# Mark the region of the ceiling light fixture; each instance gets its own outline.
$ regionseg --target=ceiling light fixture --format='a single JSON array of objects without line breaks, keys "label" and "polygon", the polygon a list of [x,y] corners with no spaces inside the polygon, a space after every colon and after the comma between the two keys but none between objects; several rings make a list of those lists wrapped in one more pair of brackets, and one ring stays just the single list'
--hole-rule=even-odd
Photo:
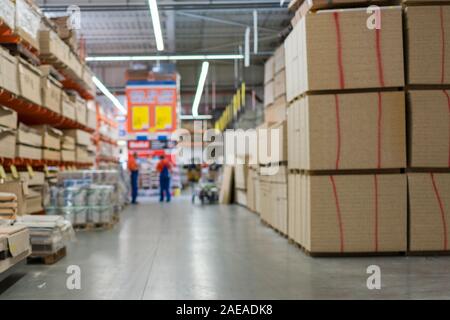
[{"label": "ceiling light fixture", "polygon": [[142,56],[101,56],[87,57],[86,60],[88,62],[111,62],[144,61],[178,61],[183,60],[187,61],[192,60],[240,60],[244,59],[244,56],[240,54],[217,54],[215,55],[180,55]]},{"label": "ceiling light fixture", "polygon": [[161,27],[159,16],[158,8],[156,0],[148,0],[149,7],[153,25],[155,36],[157,48],[158,51],[162,51],[164,50],[164,46]]},{"label": "ceiling light fixture", "polygon": [[211,115],[199,115],[195,116],[191,115],[181,115],[180,118],[180,120],[209,120],[213,118],[213,116]]},{"label": "ceiling light fixture", "polygon": [[100,91],[107,97],[111,100],[111,101],[124,115],[128,113],[127,112],[125,108],[115,96],[109,91],[97,77],[93,76],[92,79],[95,84]]},{"label": "ceiling light fixture", "polygon": [[198,115],[198,109],[201,99],[208,72],[209,66],[209,62],[203,62],[200,76],[197,89],[192,108],[192,115],[195,117],[199,116]]}]

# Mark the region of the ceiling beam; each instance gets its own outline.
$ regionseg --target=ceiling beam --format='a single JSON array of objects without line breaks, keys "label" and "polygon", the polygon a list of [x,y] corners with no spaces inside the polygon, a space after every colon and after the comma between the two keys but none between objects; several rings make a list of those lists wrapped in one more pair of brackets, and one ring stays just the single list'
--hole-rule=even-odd
[{"label": "ceiling beam", "polygon": [[[254,9],[263,10],[278,10],[286,12],[287,5],[286,4],[280,7],[280,0],[273,0],[245,1],[247,2],[229,0],[225,1],[215,1],[213,0],[208,2],[197,1],[183,2],[165,2],[157,4],[160,11],[196,10],[244,10],[254,11]],[[95,11],[103,11],[148,10],[147,4],[135,5],[125,3],[121,4],[108,4],[98,5],[86,3],[86,4],[79,3],[78,5],[82,12]],[[68,4],[54,3],[56,4],[49,4],[49,1],[39,1],[40,7],[43,11],[57,12],[67,11]]]}]

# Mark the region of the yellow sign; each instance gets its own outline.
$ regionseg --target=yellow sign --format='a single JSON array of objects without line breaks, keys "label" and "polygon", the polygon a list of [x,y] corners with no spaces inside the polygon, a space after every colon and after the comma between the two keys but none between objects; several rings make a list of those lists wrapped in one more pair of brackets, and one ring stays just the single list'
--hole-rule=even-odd
[{"label": "yellow sign", "polygon": [[244,106],[245,108],[246,102],[246,86],[245,82],[243,82],[241,88],[241,102],[242,106]]},{"label": "yellow sign", "polygon": [[150,128],[149,107],[147,106],[133,106],[132,111],[132,129],[136,131],[142,130],[146,130]]},{"label": "yellow sign", "polygon": [[6,179],[6,173],[4,168],[3,165],[0,165],[0,178],[5,179]]},{"label": "yellow sign", "polygon": [[44,165],[44,172],[46,177],[49,177],[50,175],[49,169],[47,165]]},{"label": "yellow sign", "polygon": [[28,164],[27,166],[27,170],[29,174],[30,178],[33,178],[35,174],[34,173],[32,166]]},{"label": "yellow sign", "polygon": [[14,179],[19,179],[19,175],[16,167],[14,166],[16,165],[11,165],[10,167],[11,173]]},{"label": "yellow sign", "polygon": [[157,131],[158,130],[168,130],[172,129],[172,106],[156,106],[155,111],[155,117],[156,123],[155,123]]}]

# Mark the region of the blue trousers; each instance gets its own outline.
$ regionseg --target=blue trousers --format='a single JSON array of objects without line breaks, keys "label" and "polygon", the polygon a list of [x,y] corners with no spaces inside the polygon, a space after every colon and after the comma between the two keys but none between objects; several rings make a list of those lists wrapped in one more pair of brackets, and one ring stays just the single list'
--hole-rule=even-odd
[{"label": "blue trousers", "polygon": [[167,202],[169,202],[171,201],[170,182],[170,177],[160,177],[160,202],[163,202],[164,200],[164,195],[166,198]]},{"label": "blue trousers", "polygon": [[138,176],[139,172],[137,171],[132,171],[131,174],[131,191],[132,203],[136,203],[137,198],[138,194]]}]

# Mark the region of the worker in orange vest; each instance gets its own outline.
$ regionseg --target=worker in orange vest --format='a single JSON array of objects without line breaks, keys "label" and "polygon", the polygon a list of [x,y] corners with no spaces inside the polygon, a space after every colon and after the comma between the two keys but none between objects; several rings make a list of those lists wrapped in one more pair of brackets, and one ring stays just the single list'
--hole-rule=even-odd
[{"label": "worker in orange vest", "polygon": [[167,203],[171,201],[170,183],[172,170],[172,165],[170,161],[166,159],[164,155],[162,155],[161,157],[160,155],[160,160],[158,163],[156,168],[159,173],[160,177],[160,202],[164,202],[164,195],[165,195]]},{"label": "worker in orange vest", "polygon": [[135,152],[129,157],[128,162],[128,168],[131,174],[131,190],[132,204],[137,204],[138,189],[138,185],[139,167],[137,161],[137,153]]}]

